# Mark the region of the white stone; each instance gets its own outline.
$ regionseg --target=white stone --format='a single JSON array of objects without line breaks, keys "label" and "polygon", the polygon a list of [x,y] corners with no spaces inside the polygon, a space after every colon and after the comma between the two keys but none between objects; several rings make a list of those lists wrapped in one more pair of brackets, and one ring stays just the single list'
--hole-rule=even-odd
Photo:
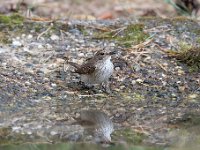
[{"label": "white stone", "polygon": [[50,134],[52,135],[54,135],[59,134],[55,131],[51,131]]},{"label": "white stone", "polygon": [[84,53],[80,53],[79,52],[78,57],[83,57],[84,55]]},{"label": "white stone", "polygon": [[135,79],[134,81],[133,79],[131,83],[133,84],[131,85],[133,85],[137,84],[136,83]]},{"label": "white stone", "polygon": [[22,128],[21,127],[15,126],[16,127],[12,127],[12,131],[18,131]]},{"label": "white stone", "polygon": [[54,87],[58,86],[54,83],[51,83],[52,88],[53,87]]},{"label": "white stone", "polygon": [[26,80],[25,85],[30,86],[31,84],[28,80],[27,82]]},{"label": "white stone", "polygon": [[161,73],[162,77],[166,77],[166,75],[162,73],[162,75]]},{"label": "white stone", "polygon": [[13,46],[18,46],[18,47],[22,46],[22,43],[19,41],[14,40],[12,43]]},{"label": "white stone", "polygon": [[52,49],[52,45],[48,44],[46,44],[47,49]]},{"label": "white stone", "polygon": [[142,83],[144,81],[141,79],[137,79],[136,82],[138,83]]},{"label": "white stone", "polygon": [[162,81],[163,86],[166,86],[167,84],[167,82],[166,81]]},{"label": "white stone", "polygon": [[40,49],[44,48],[40,43],[38,46],[39,50]]},{"label": "white stone", "polygon": [[27,134],[30,135],[33,133],[31,131],[27,131]]},{"label": "white stone", "polygon": [[53,36],[52,34],[50,38],[52,39],[50,40],[59,40],[59,37],[57,35],[53,34]]},{"label": "white stone", "polygon": [[23,50],[27,52],[31,51],[26,47],[24,47]]},{"label": "white stone", "polygon": [[32,39],[33,37],[34,36],[30,34],[26,37],[29,39]]},{"label": "white stone", "polygon": [[115,43],[110,43],[109,46],[114,47],[115,45]]}]

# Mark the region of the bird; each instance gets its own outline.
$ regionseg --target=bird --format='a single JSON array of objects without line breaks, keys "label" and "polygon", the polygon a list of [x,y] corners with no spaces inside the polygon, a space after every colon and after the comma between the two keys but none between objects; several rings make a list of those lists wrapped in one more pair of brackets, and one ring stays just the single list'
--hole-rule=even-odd
[{"label": "bird", "polygon": [[180,13],[186,13],[190,15],[194,14],[195,15],[197,14],[200,8],[200,4],[199,4],[198,0],[176,0],[175,3],[177,7],[177,11]]},{"label": "bird", "polygon": [[85,83],[87,85],[101,84],[105,83],[106,87],[107,85],[106,89],[107,91],[111,90],[108,88],[108,81],[112,74],[113,74],[114,68],[113,62],[111,60],[111,55],[115,54],[117,52],[113,51],[111,52],[107,52],[104,50],[100,50],[91,58],[88,59],[84,62],[81,65],[74,62],[68,62],[68,64],[69,64],[75,68],[75,69],[74,73],[78,73],[81,77],[81,81]]},{"label": "bird", "polygon": [[79,118],[76,118],[76,121],[88,131],[93,134],[95,142],[100,143],[110,143],[111,141],[111,135],[114,130],[114,127],[112,122],[108,116],[108,115],[103,112],[104,111],[96,110],[82,110],[81,112],[80,110],[80,114]]}]

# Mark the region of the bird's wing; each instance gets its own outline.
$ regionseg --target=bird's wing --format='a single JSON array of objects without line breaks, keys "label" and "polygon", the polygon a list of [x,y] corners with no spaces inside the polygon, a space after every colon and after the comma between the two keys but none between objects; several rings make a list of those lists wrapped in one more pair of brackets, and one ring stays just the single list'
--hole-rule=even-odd
[{"label": "bird's wing", "polygon": [[72,62],[68,62],[68,64],[69,64],[77,69],[80,68],[80,65],[76,63]]},{"label": "bird's wing", "polygon": [[94,72],[96,68],[94,64],[89,62],[88,63],[81,65],[79,69],[78,67],[75,71],[76,73],[83,74],[90,74]]}]

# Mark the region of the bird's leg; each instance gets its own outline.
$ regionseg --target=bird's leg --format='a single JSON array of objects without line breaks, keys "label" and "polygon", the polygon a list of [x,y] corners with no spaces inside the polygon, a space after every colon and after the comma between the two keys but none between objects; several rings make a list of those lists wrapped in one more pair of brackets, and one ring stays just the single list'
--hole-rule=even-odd
[{"label": "bird's leg", "polygon": [[111,91],[111,90],[110,86],[109,81],[106,81],[102,83],[102,87],[105,92],[109,94],[113,93]]}]

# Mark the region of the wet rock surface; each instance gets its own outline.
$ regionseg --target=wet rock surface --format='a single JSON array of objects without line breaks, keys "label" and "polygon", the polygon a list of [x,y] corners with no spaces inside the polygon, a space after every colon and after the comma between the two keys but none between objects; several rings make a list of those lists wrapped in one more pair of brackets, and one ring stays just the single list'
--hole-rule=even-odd
[{"label": "wet rock surface", "polygon": [[[172,137],[178,136],[177,132],[170,133],[171,129],[177,130],[182,127],[171,125],[180,121],[191,114],[199,116],[200,110],[200,71],[190,72],[189,67],[173,58],[169,58],[164,50],[171,49],[176,50],[178,42],[183,41],[198,45],[198,33],[194,30],[199,28],[198,21],[185,20],[183,27],[182,20],[145,20],[143,19],[137,20],[132,19],[126,20],[121,19],[113,21],[74,21],[49,23],[29,22],[16,26],[11,30],[6,25],[2,25],[0,33],[4,32],[9,35],[6,43],[1,41],[0,46],[0,135],[1,143],[30,142],[84,141],[88,142],[92,140],[91,135],[85,135],[83,131],[83,127],[79,125],[73,125],[74,119],[82,110],[95,109],[103,111],[109,116],[114,124],[115,130],[111,137],[114,142],[132,142],[131,139],[135,142],[156,145],[168,145],[173,144]],[[79,83],[79,76],[71,72],[73,68],[66,64],[66,60],[82,63],[86,59],[94,55],[94,53],[105,47],[111,49],[117,50],[118,54],[113,57],[113,61],[115,65],[115,71],[110,80],[112,94],[107,94],[103,92],[100,86],[96,86],[90,89],[83,88]],[[97,38],[96,33],[104,32],[113,28],[113,27],[122,28],[132,24],[138,24],[138,20],[145,25],[144,31],[151,37],[147,44],[143,43],[143,45],[137,44],[128,48],[121,44],[115,39]],[[136,135],[142,138],[137,141]],[[129,133],[125,132],[128,128]]]}]

